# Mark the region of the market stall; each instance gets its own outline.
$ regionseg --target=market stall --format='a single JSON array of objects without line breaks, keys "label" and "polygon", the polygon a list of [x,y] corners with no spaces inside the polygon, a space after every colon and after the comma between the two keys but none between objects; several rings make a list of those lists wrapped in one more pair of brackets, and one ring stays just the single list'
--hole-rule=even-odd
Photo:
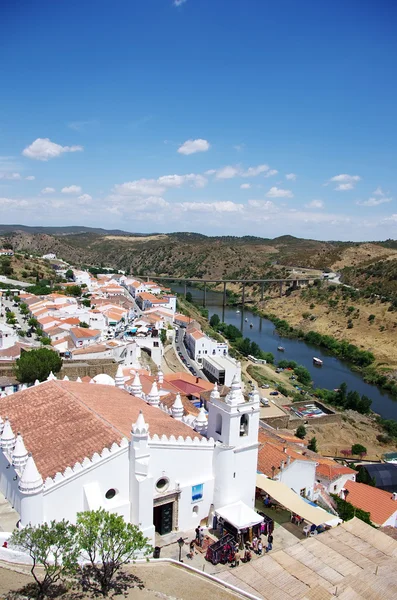
[{"label": "market stall", "polygon": [[215,510],[215,513],[223,529],[232,535],[237,542],[242,546],[246,541],[250,542],[255,535],[260,535],[261,531],[261,526],[264,521],[264,517],[248,506],[240,501]]}]

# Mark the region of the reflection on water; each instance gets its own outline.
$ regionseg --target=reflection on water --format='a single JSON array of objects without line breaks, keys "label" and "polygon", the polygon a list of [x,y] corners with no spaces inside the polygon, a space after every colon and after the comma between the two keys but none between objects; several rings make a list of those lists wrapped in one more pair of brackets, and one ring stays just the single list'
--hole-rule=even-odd
[{"label": "reflection on water", "polygon": [[[245,337],[248,337],[259,345],[262,350],[273,353],[276,360],[287,359],[293,360],[307,368],[311,373],[315,386],[330,389],[336,389],[344,381],[350,390],[354,390],[372,399],[372,409],[383,417],[397,420],[397,402],[389,395],[381,391],[375,386],[365,383],[360,375],[350,370],[347,365],[335,357],[329,355],[325,350],[312,346],[301,340],[282,338],[277,334],[273,323],[239,307],[222,307],[222,301],[223,297],[221,293],[206,290],[206,307],[211,315],[217,312],[223,322],[234,325],[240,329]],[[196,288],[187,287],[195,301],[203,303],[203,291]],[[323,362],[323,367],[318,368],[313,365],[313,356],[320,358]],[[177,292],[184,293],[184,286],[178,285],[171,285],[172,289]],[[285,352],[278,352],[277,347],[281,345],[285,348]]]}]

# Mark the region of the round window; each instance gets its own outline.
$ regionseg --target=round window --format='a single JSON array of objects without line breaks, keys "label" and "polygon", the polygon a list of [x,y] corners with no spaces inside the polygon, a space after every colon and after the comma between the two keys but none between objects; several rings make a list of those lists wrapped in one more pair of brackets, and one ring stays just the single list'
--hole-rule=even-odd
[{"label": "round window", "polygon": [[156,489],[161,492],[165,491],[168,487],[169,485],[169,481],[167,478],[163,477],[159,479],[156,484]]},{"label": "round window", "polygon": [[112,488],[108,490],[105,495],[106,499],[110,500],[114,498],[116,494],[117,493],[115,489]]}]

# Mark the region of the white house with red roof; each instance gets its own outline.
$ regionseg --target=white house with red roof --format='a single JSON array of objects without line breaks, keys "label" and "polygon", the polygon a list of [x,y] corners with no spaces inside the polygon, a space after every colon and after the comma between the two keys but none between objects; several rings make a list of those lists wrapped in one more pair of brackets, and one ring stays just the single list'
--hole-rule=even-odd
[{"label": "white house with red roof", "polygon": [[99,376],[89,383],[59,381],[51,374],[47,381],[0,399],[0,490],[19,514],[21,526],[65,518],[74,523],[79,511],[102,508],[123,516],[126,521],[136,524],[153,544],[155,532],[161,535],[176,531],[188,531],[204,520],[210,520],[216,510],[238,503],[260,523],[261,517],[254,512],[255,488],[258,446],[259,395],[243,395],[240,379],[236,377],[227,396],[221,399],[216,387],[212,391],[207,414],[203,408],[186,416],[184,404],[178,392],[170,407],[161,392],[162,374],[144,391],[137,372],[126,391],[124,371],[119,367],[116,377]]}]

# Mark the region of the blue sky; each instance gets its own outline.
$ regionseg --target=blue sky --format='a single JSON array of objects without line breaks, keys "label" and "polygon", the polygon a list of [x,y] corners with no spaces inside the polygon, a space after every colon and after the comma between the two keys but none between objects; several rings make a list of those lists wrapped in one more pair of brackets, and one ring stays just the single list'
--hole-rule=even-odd
[{"label": "blue sky", "polygon": [[0,222],[5,223],[100,226],[138,232],[196,231],[209,234],[274,236],[287,234],[324,239],[358,240],[397,237],[397,118],[397,81],[395,76],[397,8],[396,0],[299,0],[96,0],[92,2],[77,0],[5,0],[0,9],[0,49],[2,60],[0,107]]}]

